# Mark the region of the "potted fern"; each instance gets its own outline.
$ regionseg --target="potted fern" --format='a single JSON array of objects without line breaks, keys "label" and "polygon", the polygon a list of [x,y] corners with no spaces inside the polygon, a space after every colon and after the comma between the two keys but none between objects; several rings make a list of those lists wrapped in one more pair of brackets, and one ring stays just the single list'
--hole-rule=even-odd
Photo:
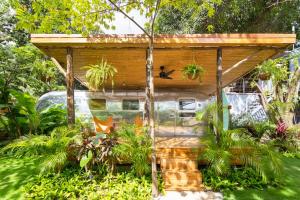
[{"label": "potted fern", "polygon": [[111,81],[112,91],[114,87],[114,77],[117,72],[117,69],[106,61],[107,60],[102,59],[98,64],[85,66],[82,68],[87,69],[86,76],[86,78],[89,88],[96,91],[101,89],[101,87],[104,93],[105,91],[105,85],[109,79]]},{"label": "potted fern", "polygon": [[269,80],[271,76],[271,74],[275,72],[277,67],[276,68],[276,63],[272,60],[268,60],[264,62],[261,65],[257,67],[258,71],[258,76],[260,80]]},{"label": "potted fern", "polygon": [[185,66],[182,70],[183,76],[188,79],[192,80],[196,80],[197,78],[201,83],[202,74],[203,76],[204,71],[203,67],[200,66],[196,64],[189,64]]}]

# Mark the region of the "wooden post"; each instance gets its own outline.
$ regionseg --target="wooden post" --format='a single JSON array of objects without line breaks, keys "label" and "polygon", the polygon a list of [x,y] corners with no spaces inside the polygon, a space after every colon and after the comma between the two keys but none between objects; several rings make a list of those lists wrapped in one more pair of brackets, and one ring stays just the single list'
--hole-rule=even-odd
[{"label": "wooden post", "polygon": [[69,126],[75,124],[75,119],[74,100],[74,83],[73,64],[73,52],[72,48],[68,47],[67,50],[67,70],[66,74],[67,92],[67,110],[68,124]]},{"label": "wooden post", "polygon": [[154,108],[154,90],[153,69],[153,47],[154,46],[150,45],[151,47],[147,48],[146,57],[147,57],[146,70],[146,94],[145,111],[145,115],[149,129],[149,134],[151,138],[152,142],[151,160],[152,170],[152,196],[157,198],[158,194],[158,188],[157,173],[156,158],[155,137],[155,124],[154,119],[155,115]]},{"label": "wooden post", "polygon": [[[223,129],[223,109],[222,92],[222,48],[218,48],[217,51],[217,64],[216,81],[216,92],[217,110],[217,121],[220,126],[221,129]],[[222,130],[217,130],[217,135],[216,137],[218,143],[220,140],[220,131]]]}]

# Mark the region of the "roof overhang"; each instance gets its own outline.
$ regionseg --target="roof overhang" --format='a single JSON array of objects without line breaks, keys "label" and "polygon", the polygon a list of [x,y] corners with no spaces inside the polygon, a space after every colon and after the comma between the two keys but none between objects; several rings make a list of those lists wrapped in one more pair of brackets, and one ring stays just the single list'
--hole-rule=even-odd
[{"label": "roof overhang", "polygon": [[[183,35],[156,35],[154,41],[154,74],[158,75],[161,65],[165,66],[167,71],[175,69],[172,80],[166,80],[155,77],[154,80],[156,88],[199,88],[203,94],[207,95],[211,94],[215,91],[216,77],[216,49],[222,46],[223,52],[223,87],[252,70],[258,64],[281,53],[296,42],[296,34],[185,34]],[[68,35],[64,34],[31,34],[31,42],[43,51],[49,56],[54,58],[64,67],[66,63],[66,48],[70,47],[73,48],[73,60],[75,77],[85,82],[85,71],[82,66],[94,64],[103,58],[113,65],[119,70],[115,80],[116,84],[116,88],[137,89],[141,89],[145,87],[145,69],[146,49],[149,43],[149,38],[144,35],[101,35],[85,37],[81,35],[75,34]],[[186,80],[182,78],[181,70],[184,65],[194,62],[204,67],[205,71],[202,83],[195,81]]]},{"label": "roof overhang", "polygon": [[[296,42],[296,38],[295,34],[183,34],[181,35],[156,35],[154,40],[155,48],[166,48],[211,47],[258,46],[279,48],[283,48]],[[79,34],[72,34],[68,35],[64,34],[31,34],[31,42],[40,47],[45,47],[49,46],[54,47],[66,47],[70,46],[75,47],[94,47],[98,48],[113,47],[126,47],[147,48],[149,43],[149,38],[145,35],[136,35],[132,34],[124,35],[99,35],[84,37]]]}]

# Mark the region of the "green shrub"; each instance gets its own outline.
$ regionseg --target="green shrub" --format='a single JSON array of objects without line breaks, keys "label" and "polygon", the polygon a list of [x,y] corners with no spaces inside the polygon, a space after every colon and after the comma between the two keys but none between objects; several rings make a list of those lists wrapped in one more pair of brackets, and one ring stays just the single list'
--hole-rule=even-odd
[{"label": "green shrub", "polygon": [[242,168],[231,168],[231,169],[230,173],[226,176],[216,176],[216,174],[211,169],[207,169],[207,168],[202,170],[203,175],[203,179],[205,186],[211,187],[214,191],[221,190],[241,190],[251,188],[258,189],[262,189],[267,187],[268,186],[278,186],[280,182],[274,179],[273,179],[266,182],[262,180],[262,178],[254,169],[249,167],[244,168],[240,167]]},{"label": "green shrub", "polygon": [[66,126],[67,124],[67,113],[65,108],[61,105],[57,105],[46,108],[39,113],[40,122],[39,127],[40,132],[41,132],[45,134],[50,132],[56,127],[62,126]]},{"label": "green shrub", "polygon": [[151,198],[151,181],[150,177],[137,177],[130,173],[119,173],[114,175],[108,174],[103,177],[95,176],[91,178],[85,173],[76,169],[68,169],[59,174],[49,174],[37,177],[24,186],[25,195],[26,199],[87,199],[91,200],[95,199],[108,200],[117,199],[115,200],[124,199],[128,199],[143,200]]},{"label": "green shrub", "polygon": [[246,129],[240,129],[224,130],[221,122],[216,119],[218,106],[214,104],[207,107],[206,111],[197,113],[197,120],[207,120],[208,125],[206,133],[204,137],[202,137],[200,142],[206,146],[200,156],[200,159],[207,161],[209,167],[216,175],[221,176],[229,175],[231,173],[230,169],[232,162],[237,161],[242,165],[253,168],[262,178],[266,182],[274,177],[279,177],[282,171],[282,163],[280,157],[273,147],[273,146],[265,144],[261,144],[250,137]]},{"label": "green shrub", "polygon": [[11,143],[2,148],[0,151],[1,154],[6,154],[15,156],[20,157],[28,157],[32,156],[35,157],[39,156],[41,163],[40,168],[42,173],[50,171],[60,171],[68,162],[68,148],[69,144],[77,141],[81,141],[81,137],[80,132],[77,127],[72,128],[64,127],[57,127],[52,131],[50,136],[42,135],[29,135],[15,140]]},{"label": "green shrub", "polygon": [[120,130],[117,133],[118,138],[119,136],[120,144],[114,147],[113,150],[114,154],[121,159],[123,159],[131,163],[132,163],[132,170],[138,175],[144,175],[148,173],[151,169],[149,165],[149,158],[151,151],[151,140],[149,136],[147,135],[145,131],[143,131],[139,134],[135,134],[139,131],[134,125],[129,125],[127,124],[122,126]]}]

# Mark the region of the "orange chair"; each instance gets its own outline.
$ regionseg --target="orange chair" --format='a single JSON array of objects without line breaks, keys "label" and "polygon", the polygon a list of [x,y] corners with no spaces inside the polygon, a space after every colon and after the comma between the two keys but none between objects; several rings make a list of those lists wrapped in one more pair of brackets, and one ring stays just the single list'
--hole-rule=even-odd
[{"label": "orange chair", "polygon": [[113,120],[112,116],[108,117],[107,120],[103,121],[94,116],[93,119],[95,126],[96,132],[103,132],[107,134],[110,134],[113,130]]},{"label": "orange chair", "polygon": [[143,122],[142,118],[138,115],[137,115],[134,120],[134,123],[136,127],[135,129],[136,135],[140,135],[143,134],[142,128],[143,126]]}]

